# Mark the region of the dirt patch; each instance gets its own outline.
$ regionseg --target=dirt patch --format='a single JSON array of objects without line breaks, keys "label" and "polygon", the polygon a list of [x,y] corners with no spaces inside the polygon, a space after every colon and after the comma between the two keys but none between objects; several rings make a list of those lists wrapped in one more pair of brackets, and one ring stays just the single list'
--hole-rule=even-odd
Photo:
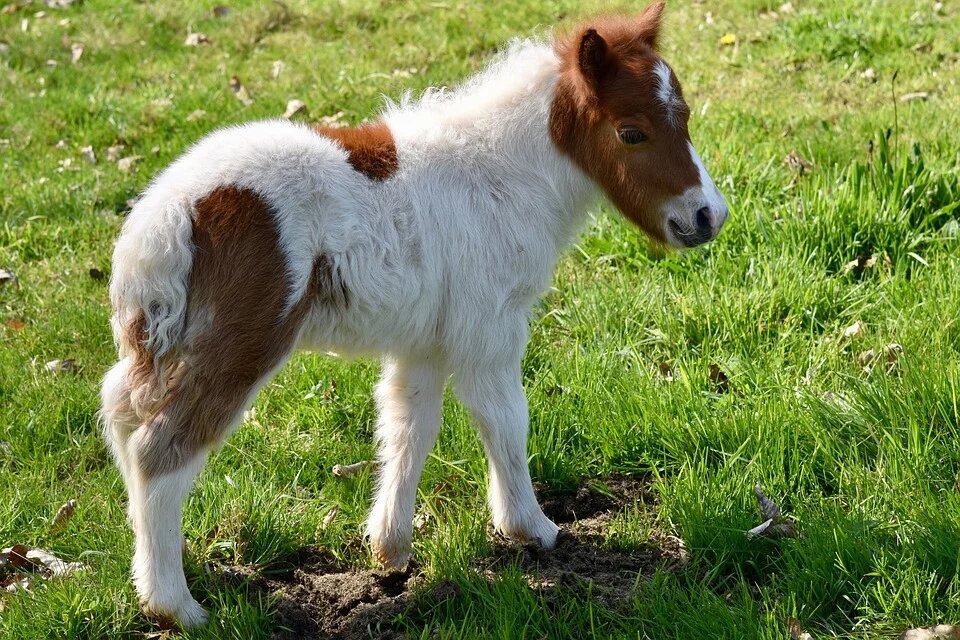
[{"label": "dirt patch", "polygon": [[[558,597],[558,589],[589,589],[592,596],[608,607],[616,607],[630,596],[639,583],[662,567],[678,567],[686,563],[686,552],[680,539],[664,535],[639,546],[616,547],[616,539],[610,540],[611,527],[620,511],[635,505],[651,507],[657,502],[645,481],[627,476],[616,476],[583,484],[574,492],[560,495],[538,491],[545,513],[562,526],[557,548],[548,552],[495,537],[491,555],[476,562],[477,573],[492,581],[507,567],[518,566],[532,589],[542,596],[548,605]],[[274,638],[302,640],[321,638],[352,640],[371,638],[399,639],[405,637],[401,627],[393,623],[398,615],[415,609],[420,601],[433,603],[461,595],[457,584],[444,580],[425,593],[426,581],[415,566],[401,573],[343,567],[327,552],[317,549],[306,549],[276,565],[267,573],[245,576],[242,571],[223,571],[224,578],[241,580],[277,598],[274,610]]]},{"label": "dirt patch", "polygon": [[583,483],[572,493],[552,493],[540,484],[535,487],[540,504],[545,514],[557,524],[570,523],[609,512],[620,511],[637,503],[656,505],[656,496],[650,489],[649,481],[637,477],[615,474],[603,480],[589,480]]},{"label": "dirt patch", "polygon": [[303,640],[317,638],[350,640],[364,638],[398,639],[403,637],[399,630],[393,628],[392,620],[409,607],[417,579],[414,567],[400,573],[342,567],[324,550],[310,548],[274,566],[269,574],[253,577],[252,584],[258,589],[269,592],[277,598],[273,613],[274,629],[273,638]]},{"label": "dirt patch", "polygon": [[494,553],[480,564],[482,572],[492,579],[504,567],[514,564],[522,571],[530,587],[541,592],[549,604],[557,587],[580,589],[589,587],[592,595],[610,608],[629,598],[636,587],[659,569],[676,569],[685,566],[689,559],[683,542],[673,535],[658,534],[644,544],[627,548],[616,548],[616,536],[610,538],[611,528],[620,512],[636,505],[642,510],[650,509],[650,518],[657,501],[647,482],[640,478],[618,475],[599,481],[587,481],[570,494],[539,496],[545,513],[561,526],[557,548],[547,553],[533,545],[519,545],[499,538],[494,545]]}]

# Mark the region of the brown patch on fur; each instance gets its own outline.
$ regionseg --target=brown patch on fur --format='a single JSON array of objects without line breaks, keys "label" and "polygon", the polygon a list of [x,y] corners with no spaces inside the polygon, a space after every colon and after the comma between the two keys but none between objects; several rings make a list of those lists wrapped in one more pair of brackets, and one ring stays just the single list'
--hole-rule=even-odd
[{"label": "brown patch on fur", "polygon": [[339,266],[334,265],[328,256],[322,254],[315,259],[314,270],[317,281],[317,292],[318,300],[322,303],[327,304],[339,309],[344,309],[350,305],[350,294],[342,277]]},{"label": "brown patch on fur", "polygon": [[131,351],[132,363],[127,375],[130,388],[140,388],[150,385],[153,378],[154,362],[153,353],[145,346],[148,339],[145,316],[142,309],[123,330],[122,342]]},{"label": "brown patch on fur", "polygon": [[349,161],[355,170],[365,175],[371,180],[382,181],[392,176],[399,168],[396,146],[390,128],[383,121],[352,128],[333,128],[314,126],[313,130],[320,135],[335,140],[349,153]]},{"label": "brown patch on fur", "polygon": [[194,258],[189,280],[185,338],[170,390],[161,408],[141,427],[137,442],[137,459],[146,477],[174,471],[200,451],[216,444],[245,407],[251,395],[292,350],[303,318],[317,296],[317,269],[306,294],[287,315],[283,314],[290,285],[285,280],[286,260],[280,248],[280,240],[270,205],[255,191],[229,186],[216,189],[196,203],[193,224]]},{"label": "brown patch on fur", "polygon": [[[561,69],[549,120],[550,135],[555,145],[601,186],[612,201],[625,215],[656,239],[664,240],[660,206],[665,200],[699,184],[699,172],[689,152],[688,111],[678,82],[671,80],[676,100],[671,107],[672,116],[658,98],[659,81],[654,66],[661,60],[655,51],[663,3],[650,5],[640,18],[608,18],[581,29],[571,37],[558,41],[556,49],[561,61]],[[649,137],[648,141],[635,145],[626,145],[618,139],[618,128],[638,128]]]}]

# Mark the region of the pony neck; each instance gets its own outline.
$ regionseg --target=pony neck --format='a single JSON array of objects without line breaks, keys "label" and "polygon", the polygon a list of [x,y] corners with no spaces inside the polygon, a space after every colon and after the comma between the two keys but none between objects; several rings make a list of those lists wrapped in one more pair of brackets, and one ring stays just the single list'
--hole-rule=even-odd
[{"label": "pony neck", "polygon": [[384,116],[397,142],[400,165],[424,166],[427,171],[447,162],[469,181],[492,180],[505,196],[504,208],[510,208],[531,220],[541,231],[552,235],[558,245],[569,244],[585,220],[587,207],[597,198],[598,188],[570,159],[558,150],[549,134],[549,117],[559,76],[560,62],[551,45],[539,42],[517,41],[485,69],[454,90],[430,89],[415,102],[408,93],[399,104],[389,102]]}]

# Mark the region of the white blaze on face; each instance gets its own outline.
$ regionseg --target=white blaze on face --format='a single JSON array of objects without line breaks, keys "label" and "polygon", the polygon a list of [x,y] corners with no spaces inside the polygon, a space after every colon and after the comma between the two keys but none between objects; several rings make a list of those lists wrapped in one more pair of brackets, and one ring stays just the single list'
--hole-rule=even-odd
[{"label": "white blaze on face", "polygon": [[703,205],[708,207],[715,216],[714,224],[714,228],[718,230],[725,223],[728,213],[728,206],[723,196],[719,191],[705,167],[692,143],[688,143],[692,159],[698,169],[700,180],[700,187],[702,194]]},{"label": "white blaze on face", "polygon": [[728,214],[727,204],[703,164],[692,144],[688,143],[690,158],[696,167],[699,175],[699,184],[688,188],[682,194],[667,201],[664,205],[664,234],[670,244],[677,247],[687,247],[699,245],[715,237],[726,221]]},{"label": "white blaze on face", "polygon": [[672,73],[668,65],[662,60],[658,60],[654,67],[654,72],[657,77],[657,98],[664,106],[668,120],[672,122],[675,120],[675,105],[676,98],[671,80]]}]

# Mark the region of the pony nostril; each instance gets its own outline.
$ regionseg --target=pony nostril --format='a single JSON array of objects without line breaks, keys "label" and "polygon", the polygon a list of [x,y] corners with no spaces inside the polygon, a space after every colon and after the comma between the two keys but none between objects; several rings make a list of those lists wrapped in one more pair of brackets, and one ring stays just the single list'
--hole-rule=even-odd
[{"label": "pony nostril", "polygon": [[695,218],[695,226],[698,231],[710,231],[712,228],[712,218],[709,207],[705,206],[696,211]]}]

